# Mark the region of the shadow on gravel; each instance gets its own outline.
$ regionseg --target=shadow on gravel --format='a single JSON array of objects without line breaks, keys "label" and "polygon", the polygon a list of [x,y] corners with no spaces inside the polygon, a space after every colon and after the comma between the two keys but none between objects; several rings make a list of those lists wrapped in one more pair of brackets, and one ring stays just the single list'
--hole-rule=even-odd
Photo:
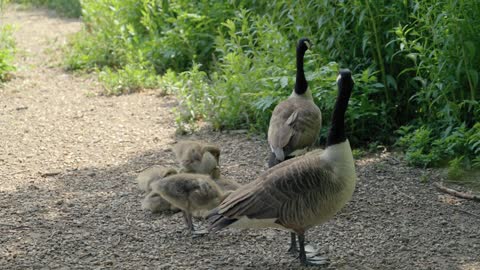
[{"label": "shadow on gravel", "polygon": [[[102,168],[82,168],[48,176],[55,183],[52,188],[44,188],[32,179],[32,184],[13,192],[1,192],[4,201],[19,200],[17,209],[1,209],[9,214],[5,224],[0,224],[3,236],[0,243],[1,264],[8,267],[31,268],[72,267],[182,269],[298,269],[298,261],[286,253],[288,233],[272,230],[227,230],[198,239],[192,239],[185,231],[181,214],[169,215],[154,215],[140,210],[141,193],[137,188],[134,179],[139,171],[154,164],[174,165],[172,152],[166,147],[135,155],[121,165]],[[480,265],[480,209],[478,204],[445,196],[436,192],[429,183],[421,183],[419,179],[427,177],[430,181],[439,176],[433,173],[407,167],[390,153],[357,161],[357,170],[359,181],[352,201],[334,220],[310,230],[307,236],[312,244],[317,244],[333,262],[332,269],[479,269]],[[226,134],[216,133],[208,135],[223,148],[222,166],[227,176],[245,183],[253,180],[264,168],[266,156],[266,143],[257,137],[249,139],[243,134]],[[205,139],[206,134],[196,137]],[[204,224],[197,220],[196,224]]]}]

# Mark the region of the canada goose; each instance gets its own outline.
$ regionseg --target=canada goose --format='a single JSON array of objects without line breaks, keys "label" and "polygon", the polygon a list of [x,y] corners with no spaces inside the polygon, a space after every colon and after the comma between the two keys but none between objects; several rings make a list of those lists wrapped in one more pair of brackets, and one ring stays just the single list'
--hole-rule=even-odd
[{"label": "canada goose", "polygon": [[208,213],[208,211],[218,206],[225,196],[221,188],[212,180],[210,176],[201,174],[181,173],[172,175],[151,183],[152,192],[160,194],[160,196],[172,205],[182,210],[184,215],[185,221],[188,229],[194,234],[202,234],[199,232],[195,232],[192,221],[192,216],[203,217]]},{"label": "canada goose", "polygon": [[[306,152],[308,147],[312,146],[315,142],[319,134],[321,127],[321,111],[313,101],[312,94],[308,88],[308,84],[305,77],[304,70],[304,54],[312,44],[308,38],[301,38],[298,42],[296,49],[296,63],[297,67],[295,87],[290,97],[277,105],[272,113],[269,126],[268,135],[268,142],[270,146],[271,152],[268,164],[271,167],[285,160],[302,154]],[[297,251],[296,237],[294,233],[291,233],[291,238],[289,252],[294,253]]]},{"label": "canada goose", "polygon": [[350,70],[341,70],[337,82],[339,90],[333,113],[332,124],[327,137],[326,149],[287,160],[269,169],[252,182],[243,186],[228,196],[217,208],[213,209],[207,217],[210,224],[209,231],[215,231],[227,227],[252,228],[273,227],[287,230],[297,234],[299,241],[299,257],[302,265],[319,265],[327,263],[326,259],[307,258],[305,251],[305,231],[330,219],[351,199],[356,183],[356,177],[353,157],[349,142],[346,137],[344,127],[344,118],[354,83]]},{"label": "canada goose", "polygon": [[269,162],[269,168],[287,159],[302,153],[306,152],[306,148],[314,144],[317,138],[321,128],[321,111],[315,104],[307,83],[304,72],[304,54],[312,44],[308,38],[301,38],[298,42],[296,49],[296,66],[297,66],[295,87],[290,97],[278,104],[272,113],[269,125],[268,134],[268,141],[271,151]]},{"label": "canada goose", "polygon": [[181,164],[182,168],[181,172],[192,173],[210,174],[214,168],[215,168],[219,165],[220,149],[216,146],[211,144],[205,143],[198,141],[192,141],[187,140],[179,142],[173,148],[177,161]]},{"label": "canada goose", "polygon": [[175,174],[178,172],[173,168],[169,168],[158,165],[155,165],[148,168],[143,171],[137,176],[136,180],[140,189],[146,192],[151,192],[150,183],[153,181],[159,178],[163,178],[170,175]]}]

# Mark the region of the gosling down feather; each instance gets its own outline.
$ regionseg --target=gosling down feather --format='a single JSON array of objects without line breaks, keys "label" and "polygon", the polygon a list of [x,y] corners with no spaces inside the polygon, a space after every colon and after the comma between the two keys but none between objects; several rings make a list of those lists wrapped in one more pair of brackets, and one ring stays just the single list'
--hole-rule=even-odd
[{"label": "gosling down feather", "polygon": [[146,169],[139,174],[136,179],[140,189],[148,193],[142,201],[141,206],[142,210],[148,210],[155,213],[163,212],[169,210],[174,211],[178,211],[178,209],[174,207],[160,196],[160,195],[152,191],[150,184],[155,181],[171,175],[178,173],[174,168],[169,168],[158,165],[154,165]]},{"label": "gosling down feather", "polygon": [[173,151],[175,154],[177,160],[182,167],[181,172],[192,173],[211,174],[212,172],[219,164],[220,150],[217,146],[199,141],[195,141],[185,140],[178,143],[173,147]]},{"label": "gosling down feather", "polygon": [[194,227],[192,221],[192,216],[201,217],[205,217],[208,211],[218,206],[225,196],[221,188],[210,176],[201,174],[180,173],[178,174],[172,175],[151,183],[152,191],[158,194],[173,206],[182,210],[187,227],[192,233],[195,233]]},{"label": "gosling down feather", "polygon": [[154,165],[144,170],[137,176],[136,180],[138,184],[139,189],[146,192],[150,192],[151,190],[150,183],[157,179],[163,178],[170,175],[175,174],[178,172],[173,168],[169,168],[158,165]]},{"label": "gosling down feather", "polygon": [[283,229],[297,234],[299,241],[299,260],[304,265],[319,265],[316,261],[306,257],[305,250],[305,233],[308,229],[325,222],[332,218],[351,198],[356,184],[356,177],[353,157],[349,142],[345,135],[344,118],[354,83],[350,70],[341,70],[337,82],[339,90],[332,118],[332,125],[327,138],[326,149],[287,160],[269,169],[252,182],[241,187],[232,193],[216,208],[211,211],[207,218],[210,224],[209,231],[216,231],[226,227],[241,228],[254,228],[271,227]]}]

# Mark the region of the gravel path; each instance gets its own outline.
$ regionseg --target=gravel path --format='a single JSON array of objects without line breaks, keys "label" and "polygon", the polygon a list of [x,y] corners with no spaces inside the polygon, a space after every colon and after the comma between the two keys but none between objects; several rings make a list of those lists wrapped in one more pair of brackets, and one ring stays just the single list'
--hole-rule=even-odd
[{"label": "gravel path", "polygon": [[[140,209],[141,192],[136,187],[134,179],[140,170],[154,164],[173,165],[173,156],[169,148],[176,141],[185,137],[175,136],[174,117],[170,110],[177,104],[173,97],[160,97],[150,92],[114,97],[100,96],[101,87],[92,75],[76,75],[64,72],[60,67],[61,51],[67,36],[81,29],[80,21],[59,18],[43,10],[21,11],[10,8],[0,21],[17,25],[15,35],[19,49],[16,78],[0,90],[0,269],[140,269],[300,269],[297,260],[286,254],[289,234],[275,230],[228,230],[199,239],[192,239],[185,231],[181,215],[153,215]],[[455,198],[438,193],[430,183],[440,179],[437,172],[406,167],[400,158],[389,152],[356,161],[359,180],[353,200],[335,219],[310,231],[307,236],[309,242],[317,245],[332,261],[331,269],[480,269],[480,204]],[[266,168],[267,148],[265,139],[240,133],[221,133],[202,130],[190,138],[204,139],[218,143],[222,148],[222,168],[226,175],[244,183],[251,181]]]}]

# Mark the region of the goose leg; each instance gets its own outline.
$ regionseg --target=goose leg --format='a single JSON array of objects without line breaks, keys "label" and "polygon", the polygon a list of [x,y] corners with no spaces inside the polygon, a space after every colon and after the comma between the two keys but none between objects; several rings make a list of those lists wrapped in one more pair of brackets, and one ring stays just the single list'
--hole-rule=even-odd
[{"label": "goose leg", "polygon": [[292,232],[291,233],[291,237],[290,246],[288,250],[288,252],[294,254],[298,252],[296,237],[296,234]]},{"label": "goose leg", "polygon": [[195,227],[194,227],[191,214],[186,212],[187,211],[183,211],[184,218],[187,226],[187,228],[190,232],[193,238],[195,238],[203,236],[209,233],[208,232],[207,230],[195,230]]},{"label": "goose leg", "polygon": [[309,266],[318,266],[327,265],[330,263],[328,259],[324,257],[320,256],[306,256],[305,247],[305,238],[303,233],[298,233],[299,251],[299,258],[302,265]]},{"label": "goose leg", "polygon": [[188,214],[186,211],[182,211],[183,213],[184,219],[187,226],[187,229],[191,232],[193,233],[194,229],[193,223],[192,221],[192,217],[189,212]]}]

